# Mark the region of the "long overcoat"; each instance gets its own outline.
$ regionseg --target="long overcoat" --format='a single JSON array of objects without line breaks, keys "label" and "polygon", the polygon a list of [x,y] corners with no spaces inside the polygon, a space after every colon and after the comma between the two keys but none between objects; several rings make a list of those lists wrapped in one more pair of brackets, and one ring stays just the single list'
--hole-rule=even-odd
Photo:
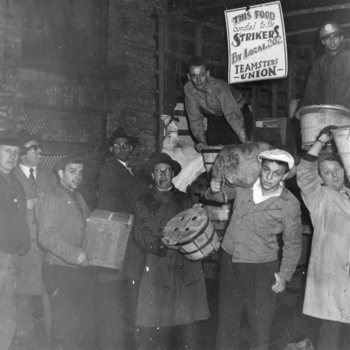
[{"label": "long overcoat", "polygon": [[322,184],[317,169],[317,161],[309,162],[302,159],[297,171],[297,180],[302,192],[303,199],[310,212],[314,229],[310,260],[308,268],[303,313],[318,318],[346,323],[350,323],[350,276],[349,272],[350,262],[350,234],[349,230],[350,220],[350,200],[340,192]]},{"label": "long overcoat", "polygon": [[176,250],[168,249],[164,256],[159,255],[157,244],[162,236],[162,230],[168,221],[180,212],[191,207],[191,201],[187,195],[174,188],[170,191],[161,192],[154,189],[144,196],[140,200],[135,206],[135,227],[134,232],[136,240],[146,253],[146,261],[140,287],[137,309],[137,325],[147,327],[169,327],[201,320],[207,319],[209,315],[204,275],[201,262],[189,260]]},{"label": "long overcoat", "polygon": [[[112,155],[102,166],[100,172],[98,186],[98,201],[97,208],[114,212],[120,212],[131,213],[135,202],[145,191],[138,178],[133,174]],[[130,237],[121,273],[109,272],[101,272],[100,281],[104,281],[121,280],[126,279],[139,280],[141,276],[144,262],[144,254],[135,244],[131,236]]]},{"label": "long overcoat", "polygon": [[14,263],[17,254],[21,251],[24,253],[28,251],[30,246],[29,230],[26,218],[26,208],[25,195],[22,187],[20,183],[12,174],[4,175],[0,171],[0,350],[6,350],[10,347],[16,326],[15,282]]},{"label": "long overcoat", "polygon": [[30,229],[31,241],[31,248],[28,254],[18,258],[16,261],[16,294],[35,295],[41,295],[42,291],[42,281],[41,272],[43,257],[43,252],[37,243],[37,229],[36,206],[37,199],[43,195],[57,182],[57,178],[52,170],[42,165],[38,165],[35,185],[33,185],[18,164],[18,166],[14,169],[14,174],[21,183],[25,192],[27,203],[27,221]]}]

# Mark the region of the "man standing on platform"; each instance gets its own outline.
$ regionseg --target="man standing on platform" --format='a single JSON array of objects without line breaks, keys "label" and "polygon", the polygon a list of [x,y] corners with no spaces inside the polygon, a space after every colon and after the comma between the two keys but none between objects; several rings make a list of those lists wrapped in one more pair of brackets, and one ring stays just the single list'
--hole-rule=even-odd
[{"label": "man standing on platform", "polygon": [[18,319],[16,336],[25,336],[31,333],[35,326],[35,308],[39,305],[35,300],[39,297],[43,306],[46,329],[49,333],[51,321],[50,317],[48,297],[43,284],[42,277],[42,269],[43,253],[37,242],[37,225],[36,206],[38,198],[44,195],[53,185],[57,183],[57,178],[52,170],[41,164],[42,154],[42,148],[39,135],[31,135],[26,132],[20,135],[21,145],[19,163],[14,170],[15,177],[21,182],[25,192],[27,204],[27,219],[30,230],[32,244],[29,252],[24,256],[17,259],[16,266],[16,288],[17,310]]},{"label": "man standing on platform", "polygon": [[[130,350],[134,349],[134,339],[136,304],[138,290],[144,262],[144,255],[130,236],[122,270],[118,271],[106,270],[100,272],[99,281],[100,343],[100,350],[108,349]],[[108,139],[108,145],[109,156],[101,168],[98,185],[98,201],[97,208],[114,212],[132,213],[133,205],[137,198],[142,195],[144,189],[136,175],[128,163],[131,154],[137,143],[138,139],[126,134],[123,128],[117,128]]]},{"label": "man standing on platform", "polygon": [[[189,80],[184,87],[185,99],[185,105],[191,131],[197,142],[196,148],[199,152],[207,145],[222,145],[244,143],[250,138],[253,125],[253,118],[251,113],[242,94],[224,81],[211,77],[205,61],[202,57],[194,57],[189,60],[187,76]],[[207,132],[205,132],[204,116],[207,116]],[[249,132],[249,137],[247,137],[245,127]]]},{"label": "man standing on platform", "polygon": [[342,28],[335,21],[327,21],[319,28],[319,36],[325,49],[325,53],[316,59],[310,72],[303,98],[299,106],[303,106],[316,104],[335,105],[340,105],[350,109],[350,50],[344,49],[344,41]]},{"label": "man standing on platform", "polygon": [[15,271],[15,260],[17,256],[26,254],[30,248],[30,238],[29,229],[26,218],[27,209],[24,191],[21,184],[13,174],[12,171],[16,167],[19,155],[19,141],[18,136],[12,135],[7,131],[1,131],[0,134],[0,349],[5,350],[9,349],[12,342],[16,327]]}]

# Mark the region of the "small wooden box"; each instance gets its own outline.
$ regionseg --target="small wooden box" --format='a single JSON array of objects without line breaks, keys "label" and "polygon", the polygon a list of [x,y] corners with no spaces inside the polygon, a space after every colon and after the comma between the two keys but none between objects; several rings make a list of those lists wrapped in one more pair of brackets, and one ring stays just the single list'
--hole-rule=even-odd
[{"label": "small wooden box", "polygon": [[119,213],[96,209],[87,220],[82,246],[82,249],[86,251],[89,257],[91,265],[116,269],[121,269],[124,260],[129,237],[133,224],[133,215],[124,213]]}]

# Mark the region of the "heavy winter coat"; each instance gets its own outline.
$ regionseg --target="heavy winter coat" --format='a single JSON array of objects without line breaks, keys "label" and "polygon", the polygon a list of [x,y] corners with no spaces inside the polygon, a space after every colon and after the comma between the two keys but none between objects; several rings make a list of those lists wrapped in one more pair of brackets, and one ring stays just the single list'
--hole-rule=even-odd
[{"label": "heavy winter coat", "polygon": [[303,199],[310,213],[314,229],[310,260],[308,268],[303,313],[315,317],[328,320],[350,323],[350,276],[349,272],[350,260],[350,235],[349,231],[350,219],[350,200],[340,192],[322,184],[317,170],[318,166],[317,160],[309,161],[302,159],[297,170],[297,179]]},{"label": "heavy winter coat", "polygon": [[146,253],[146,261],[141,282],[137,310],[137,325],[145,327],[169,327],[193,322],[197,320],[203,320],[209,317],[204,275],[201,262],[190,261],[177,251],[172,249],[160,250],[160,240],[162,236],[162,230],[168,221],[180,212],[191,207],[191,200],[187,195],[174,188],[169,191],[161,192],[154,189],[140,199],[135,208],[135,227],[134,232],[136,241]]}]

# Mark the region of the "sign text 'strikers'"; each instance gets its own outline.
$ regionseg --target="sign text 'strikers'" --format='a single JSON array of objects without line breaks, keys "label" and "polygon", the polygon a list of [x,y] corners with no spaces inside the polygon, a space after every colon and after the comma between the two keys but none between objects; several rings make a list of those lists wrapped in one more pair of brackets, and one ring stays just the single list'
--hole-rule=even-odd
[{"label": "sign text 'strikers'", "polygon": [[226,25],[227,30],[229,62],[228,73],[228,82],[233,83],[286,77],[288,64],[287,59],[286,39],[284,27],[283,16],[281,6],[279,1],[270,3],[225,11]]}]

